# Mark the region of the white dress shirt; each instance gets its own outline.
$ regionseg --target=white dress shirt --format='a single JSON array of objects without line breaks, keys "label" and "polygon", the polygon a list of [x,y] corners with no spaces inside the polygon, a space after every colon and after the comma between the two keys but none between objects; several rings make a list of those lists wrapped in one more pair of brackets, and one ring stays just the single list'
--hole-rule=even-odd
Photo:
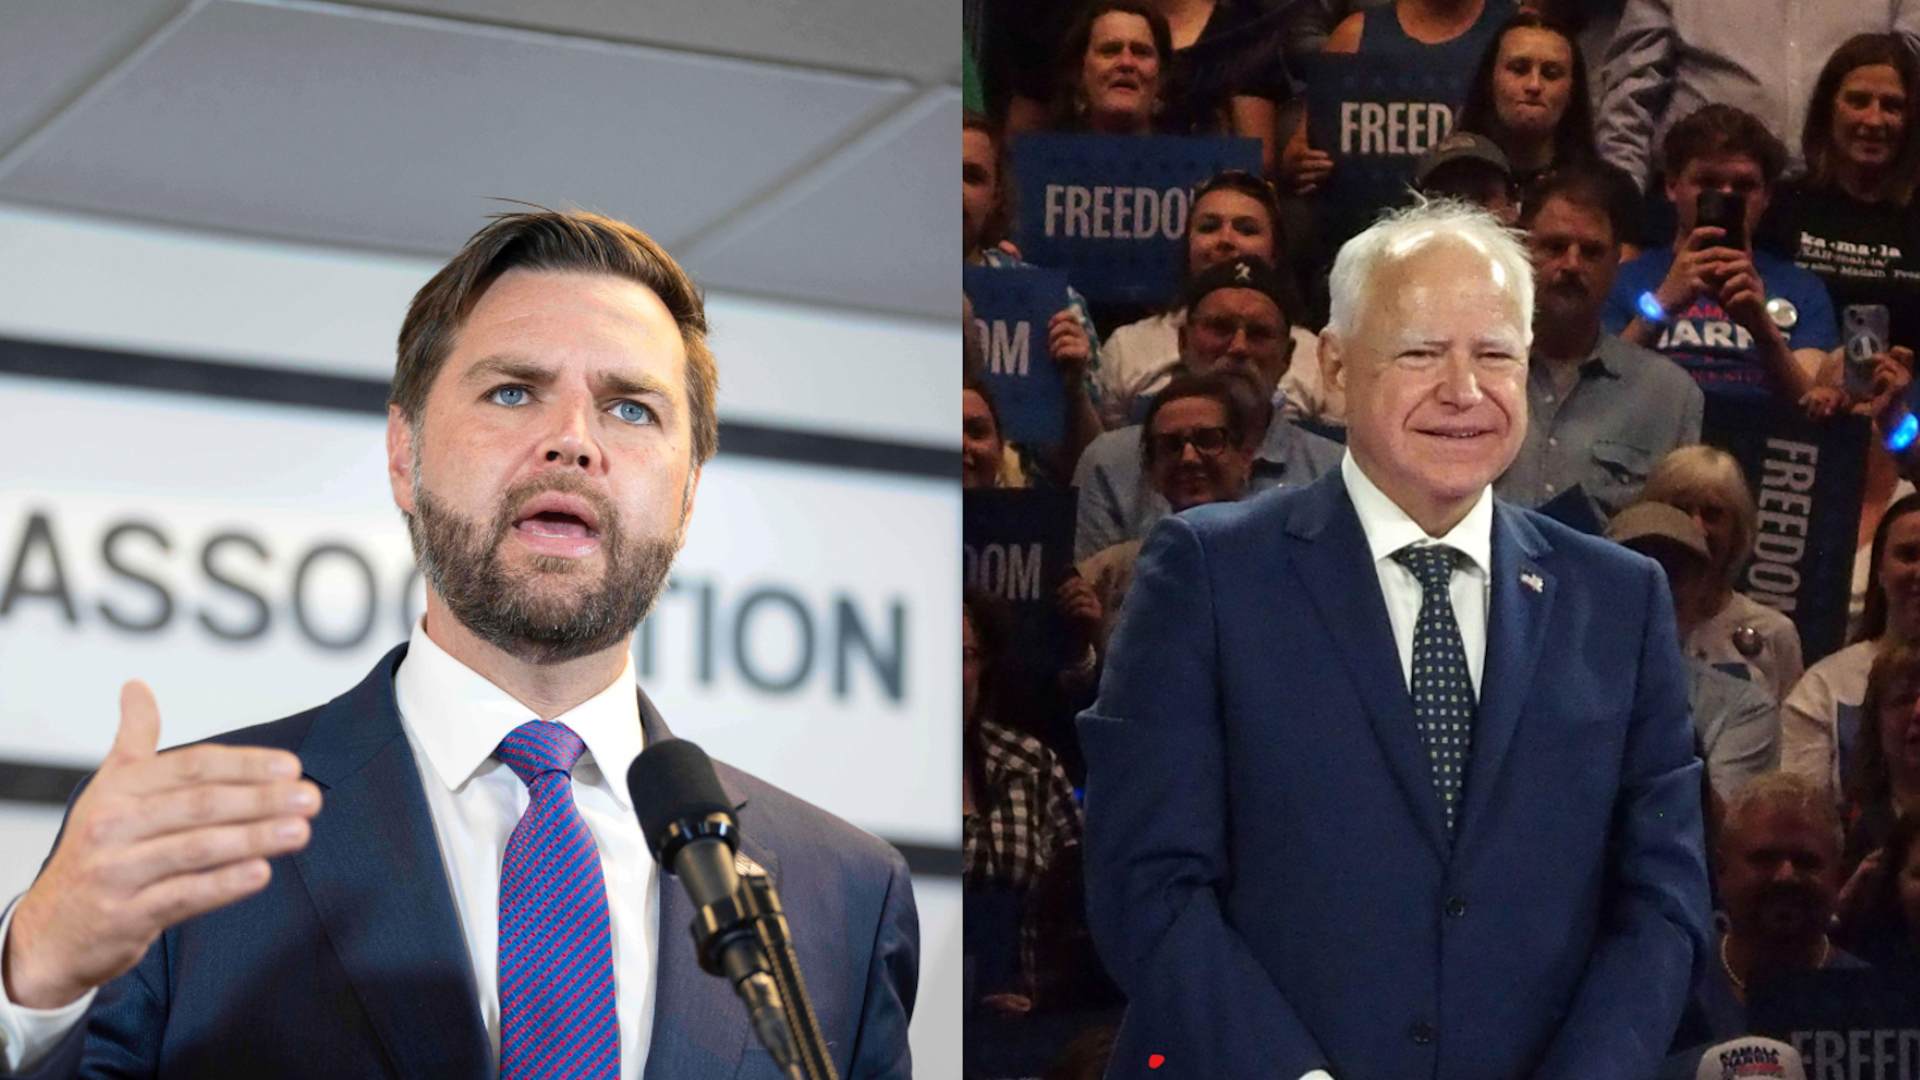
[{"label": "white dress shirt", "polygon": [[[1459,566],[1450,582],[1450,595],[1476,697],[1480,687],[1484,661],[1491,558],[1492,488],[1485,489],[1469,513],[1443,537],[1433,538],[1369,479],[1349,452],[1342,457],[1341,474],[1367,540],[1389,616],[1404,677],[1411,691],[1413,639],[1422,597],[1422,587],[1413,573],[1390,556],[1408,545],[1446,544],[1465,554],[1467,562]],[[1334,1080],[1329,1073],[1314,1069],[1299,1080]]]},{"label": "white dress shirt", "polygon": [[[472,960],[480,1010],[497,1068],[500,1030],[497,970],[499,876],[508,839],[530,801],[527,788],[509,768],[491,755],[511,730],[536,717],[528,708],[441,649],[424,632],[424,620],[416,625],[407,655],[395,677],[395,693],[403,728],[421,777],[446,876]],[[623,1080],[639,1080],[644,1067],[655,1009],[660,881],[624,784],[626,769],[644,747],[631,655],[620,675],[605,690],[553,720],[571,728],[587,745],[571,776],[574,800],[598,847],[609,907]],[[60,1010],[26,1010],[0,994],[0,1069],[14,1073],[39,1062],[81,1017],[93,997],[91,993]],[[0,925],[0,947],[11,919],[11,909]]]},{"label": "white dress shirt", "polygon": [[1485,656],[1490,583],[1493,500],[1491,488],[1485,489],[1464,518],[1443,537],[1432,537],[1368,478],[1349,452],[1342,461],[1341,473],[1367,540],[1387,609],[1403,673],[1411,690],[1413,640],[1422,598],[1421,586],[1413,573],[1390,556],[1407,545],[1445,544],[1459,551],[1466,557],[1451,579],[1450,596],[1476,698],[1480,689]]}]

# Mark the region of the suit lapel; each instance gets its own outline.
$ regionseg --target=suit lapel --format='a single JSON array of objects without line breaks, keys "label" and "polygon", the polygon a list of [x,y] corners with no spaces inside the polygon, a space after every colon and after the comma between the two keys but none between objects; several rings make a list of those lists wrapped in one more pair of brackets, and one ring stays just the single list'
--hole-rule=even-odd
[{"label": "suit lapel", "polygon": [[450,893],[415,760],[401,731],[393,690],[393,675],[406,648],[393,650],[361,685],[322,709],[300,751],[307,775],[324,789],[325,806],[307,848],[292,858],[323,926],[390,1059],[400,1075],[485,1075],[492,1067],[490,1046],[478,1011],[478,993],[468,950]]},{"label": "suit lapel", "polygon": [[[749,1046],[750,1031],[744,1008],[727,980],[708,974],[699,967],[690,932],[695,912],[681,884],[663,871],[659,876],[660,918],[655,1007],[644,1080],[673,1080],[688,1076],[732,1076],[741,1073]],[[640,692],[640,713],[648,747],[674,737],[649,699]],[[778,882],[777,861],[771,852],[743,834],[736,866],[744,859],[759,866]],[[740,808],[745,801],[724,767],[715,767],[731,803]]]},{"label": "suit lapel", "polygon": [[1492,561],[1485,660],[1466,782],[1466,804],[1458,832],[1463,839],[1488,810],[1488,804],[1517,727],[1545,642],[1556,591],[1556,580],[1539,563],[1549,549],[1546,541],[1518,509],[1496,501],[1492,546]]},{"label": "suit lapel", "polygon": [[1319,615],[1319,621],[1351,674],[1381,748],[1418,824],[1439,857],[1445,859],[1448,847],[1429,757],[1420,740],[1378,578],[1360,522],[1337,468],[1309,487],[1301,509],[1288,524],[1289,532],[1304,543],[1290,546],[1294,563]]}]

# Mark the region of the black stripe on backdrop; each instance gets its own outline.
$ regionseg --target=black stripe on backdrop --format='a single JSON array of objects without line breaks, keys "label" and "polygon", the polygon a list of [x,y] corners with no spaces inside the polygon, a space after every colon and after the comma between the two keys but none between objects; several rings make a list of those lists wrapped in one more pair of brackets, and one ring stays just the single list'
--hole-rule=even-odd
[{"label": "black stripe on backdrop", "polygon": [[[0,338],[0,373],[314,409],[385,416],[388,382],[381,380],[261,366],[164,357],[104,349]],[[809,466],[856,470],[951,481],[959,475],[958,451],[941,447],[861,438],[724,420],[719,426],[722,457],[749,457]]]},{"label": "black stripe on backdrop", "polygon": [[[250,365],[171,358],[95,348],[0,338],[0,374],[161,391],[267,404],[384,416],[389,384],[380,380]],[[955,450],[724,421],[720,427],[722,454],[803,465],[950,480],[959,474]],[[0,759],[0,800],[62,806],[86,770]],[[955,879],[961,875],[961,851],[953,848],[895,842],[915,876]]]},{"label": "black stripe on backdrop", "polygon": [[[77,785],[89,774],[89,770],[27,762],[0,759],[0,801],[4,801],[53,806],[64,806]],[[960,849],[890,841],[903,855],[913,876],[925,878],[959,878],[962,872],[962,854]]]}]

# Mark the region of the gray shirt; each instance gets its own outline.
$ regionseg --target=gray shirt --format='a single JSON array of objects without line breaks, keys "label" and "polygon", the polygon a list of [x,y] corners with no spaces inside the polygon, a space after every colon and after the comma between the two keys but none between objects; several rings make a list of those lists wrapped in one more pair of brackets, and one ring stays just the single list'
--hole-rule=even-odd
[{"label": "gray shirt", "polygon": [[[1133,425],[1104,433],[1086,447],[1075,471],[1074,485],[1078,490],[1074,557],[1077,562],[1120,542],[1142,538],[1153,524],[1170,512],[1170,506],[1150,484],[1141,461],[1141,425]],[[1249,494],[1275,487],[1304,485],[1338,466],[1345,449],[1338,443],[1302,429],[1276,411],[1252,464]]]},{"label": "gray shirt", "polygon": [[1785,143],[1793,160],[1789,172],[1800,172],[1800,137],[1808,102],[1821,69],[1836,48],[1855,33],[1899,31],[1910,36],[1920,29],[1920,0],[1628,0],[1600,68],[1602,89],[1596,115],[1596,143],[1602,158],[1628,172],[1644,190],[1662,139],[1671,124],[1711,102],[1734,105],[1754,115]]},{"label": "gray shirt", "polygon": [[1728,673],[1691,656],[1687,660],[1689,678],[1688,699],[1697,740],[1710,784],[1721,799],[1729,799],[1748,781],[1779,766],[1780,717],[1776,702],[1759,684]]},{"label": "gray shirt", "polygon": [[1636,499],[1653,465],[1673,448],[1699,442],[1704,396],[1694,378],[1665,357],[1603,332],[1589,356],[1580,365],[1570,392],[1557,393],[1547,362],[1536,355],[1531,360],[1528,381],[1529,424],[1522,448],[1512,465],[1495,484],[1496,495],[1529,508],[1544,504],[1578,483],[1604,519]]}]

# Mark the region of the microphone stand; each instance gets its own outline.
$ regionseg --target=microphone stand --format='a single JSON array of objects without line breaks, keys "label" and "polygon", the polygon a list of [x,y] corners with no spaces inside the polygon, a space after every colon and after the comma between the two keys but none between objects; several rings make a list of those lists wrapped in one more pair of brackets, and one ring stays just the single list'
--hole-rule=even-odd
[{"label": "microphone stand", "polygon": [[[785,917],[771,879],[763,871],[743,874],[733,895],[698,908],[691,928],[703,969],[733,981],[747,1005],[752,1028],[776,1065],[791,1080],[839,1080],[801,974]],[[744,934],[753,935],[755,949],[727,949],[723,946]]]},{"label": "microphone stand", "polygon": [[783,1000],[789,1031],[798,1052],[798,1080],[839,1080],[801,973],[787,923],[772,881],[763,871],[741,876],[741,890],[763,952],[771,960],[772,974]]}]

